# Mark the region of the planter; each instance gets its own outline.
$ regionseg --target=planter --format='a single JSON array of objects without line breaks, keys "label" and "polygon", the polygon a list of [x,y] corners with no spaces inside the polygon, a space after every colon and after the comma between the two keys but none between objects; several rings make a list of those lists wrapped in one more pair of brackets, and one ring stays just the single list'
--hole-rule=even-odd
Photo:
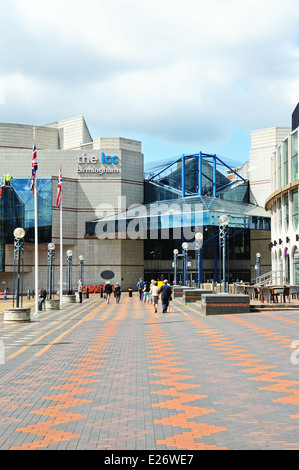
[{"label": "planter", "polygon": [[63,295],[62,298],[63,303],[76,303],[76,295],[74,294],[65,294],[67,295]]},{"label": "planter", "polygon": [[30,322],[31,320],[31,309],[29,308],[10,308],[4,310],[4,314],[3,321],[7,322],[11,321],[16,322]]},{"label": "planter", "polygon": [[45,310],[55,310],[60,309],[60,301],[55,299],[46,299],[45,302]]}]

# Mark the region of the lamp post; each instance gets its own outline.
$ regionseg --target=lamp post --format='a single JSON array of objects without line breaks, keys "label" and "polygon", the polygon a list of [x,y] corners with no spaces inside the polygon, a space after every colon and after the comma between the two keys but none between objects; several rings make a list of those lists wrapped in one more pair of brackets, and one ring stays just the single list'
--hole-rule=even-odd
[{"label": "lamp post", "polygon": [[173,257],[174,261],[173,260],[174,264],[174,285],[177,285],[177,271],[178,259],[178,255],[179,251],[178,249],[174,249],[173,251],[174,259]]},{"label": "lamp post", "polygon": [[258,279],[261,275],[261,253],[256,253],[256,280],[258,283]]},{"label": "lamp post", "polygon": [[201,232],[197,232],[195,235],[196,244],[197,256],[197,287],[199,288],[202,281],[201,276],[202,272],[201,271],[201,252],[203,240],[203,235]]},{"label": "lamp post", "polygon": [[183,286],[187,285],[186,284],[186,281],[188,281],[188,273],[187,258],[188,248],[188,244],[189,243],[185,242],[182,244],[183,252]]},{"label": "lamp post", "polygon": [[72,257],[73,253],[72,250],[67,250],[66,254],[67,256],[67,272],[68,290],[68,295],[71,295],[72,293]]},{"label": "lamp post", "polygon": [[54,292],[54,273],[53,266],[55,259],[55,254],[54,252],[55,248],[55,244],[53,243],[49,243],[48,246],[48,285],[49,299],[52,299],[52,296]]},{"label": "lamp post", "polygon": [[[20,299],[20,275],[23,282],[23,252],[24,240],[25,232],[23,228],[19,227],[13,231],[14,237],[14,278],[13,282],[14,286],[14,292],[16,295],[16,307],[19,308],[20,304],[19,297]],[[16,277],[16,290],[15,287],[15,275]],[[13,308],[14,306],[14,294],[13,296]],[[20,272],[22,266],[22,277]],[[21,297],[21,305],[22,303],[22,295]],[[36,292],[35,295],[39,295]],[[23,291],[23,285],[22,288]]]},{"label": "lamp post", "polygon": [[85,256],[81,255],[79,257],[79,278],[81,279],[82,283],[83,286],[84,284],[84,257]]},{"label": "lamp post", "polygon": [[222,247],[222,251],[223,273],[223,292],[226,292],[226,281],[225,277],[226,273],[225,274],[226,254],[226,241],[228,225],[230,220],[228,216],[226,215],[222,215],[218,218],[218,222],[220,227],[219,234],[221,242]]}]

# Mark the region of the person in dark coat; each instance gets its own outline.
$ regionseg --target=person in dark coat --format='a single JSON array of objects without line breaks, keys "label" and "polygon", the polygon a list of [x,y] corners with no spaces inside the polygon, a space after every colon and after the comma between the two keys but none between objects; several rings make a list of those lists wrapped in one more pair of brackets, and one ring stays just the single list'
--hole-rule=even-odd
[{"label": "person in dark coat", "polygon": [[109,280],[108,282],[107,280],[107,282],[104,288],[104,291],[106,298],[107,303],[109,304],[110,298],[111,295],[113,290],[111,285]]},{"label": "person in dark coat", "polygon": [[45,301],[47,294],[46,290],[41,287],[40,287],[39,291],[38,302],[38,310],[42,310],[42,306]]},{"label": "person in dark coat", "polygon": [[165,279],[164,282],[159,291],[161,294],[162,310],[165,314],[169,305],[170,299],[172,294],[172,290],[169,284],[167,279]]}]

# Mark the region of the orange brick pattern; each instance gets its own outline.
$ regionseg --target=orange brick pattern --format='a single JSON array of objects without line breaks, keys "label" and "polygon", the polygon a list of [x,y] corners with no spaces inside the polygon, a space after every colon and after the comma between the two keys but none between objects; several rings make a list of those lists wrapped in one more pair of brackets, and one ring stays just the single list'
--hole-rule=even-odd
[{"label": "orange brick pattern", "polygon": [[[58,426],[79,422],[89,415],[72,412],[72,408],[92,404],[93,400],[81,398],[97,389],[92,389],[93,384],[99,382],[101,373],[101,365],[106,356],[106,346],[112,343],[114,339],[114,331],[118,322],[112,321],[105,327],[104,332],[98,334],[94,340],[90,345],[88,353],[83,353],[74,363],[72,368],[65,371],[68,375],[59,379],[64,384],[49,388],[59,391],[55,394],[42,397],[45,402],[45,407],[28,412],[32,414],[41,416],[43,420],[35,424],[24,426],[15,430],[22,433],[41,437],[17,447],[11,447],[11,450],[35,450],[43,448],[65,441],[72,442],[72,439],[77,439],[81,437],[81,433],[60,431]],[[101,308],[96,308],[89,316],[82,319],[82,323],[92,320]],[[50,402],[57,402],[59,403],[50,407]]]},{"label": "orange brick pattern", "polygon": [[135,294],[132,299],[125,295],[120,303],[107,305],[98,296],[88,302],[69,307],[62,313],[51,313],[38,323],[25,325],[18,329],[8,326],[0,326],[8,345],[5,365],[0,367],[0,449],[28,450],[57,449],[78,449],[129,450],[134,449],[177,450],[273,449],[299,449],[299,366],[290,364],[291,342],[299,339],[299,312],[228,315],[202,317],[191,307],[172,301],[170,314],[154,313],[151,305],[144,305]]},{"label": "orange brick pattern", "polygon": [[[194,328],[223,356],[224,360],[229,361],[237,368],[237,373],[245,376],[248,381],[254,381],[270,385],[264,385],[258,389],[264,391],[276,392],[279,394],[287,393],[287,396],[277,398],[272,400],[273,403],[283,403],[295,405],[294,414],[289,414],[290,418],[299,419],[298,404],[299,406],[299,380],[289,380],[286,376],[289,374],[283,370],[277,370],[276,366],[272,363],[268,364],[256,354],[238,345],[239,338],[232,340],[227,338],[215,328],[207,328],[204,322],[199,319],[189,317],[188,319]],[[249,434],[249,441],[252,445],[256,442],[265,444],[270,441],[276,442],[278,447],[282,446],[285,449],[298,449],[298,441],[293,443],[277,439],[281,429],[281,423],[277,424],[275,418],[275,406],[271,406],[266,399],[265,404],[257,403],[255,408],[256,413],[261,415],[261,421],[269,409],[272,414],[268,424],[271,424],[267,435],[262,430]],[[246,328],[269,341],[276,343],[285,348],[290,348],[291,341],[295,338],[287,337],[278,332],[275,332],[255,323],[253,317],[246,316],[246,321],[243,316],[233,315],[228,315],[225,321],[236,323],[242,327],[243,335]],[[276,314],[274,315],[267,314],[276,321],[285,321],[295,326],[299,327],[299,320],[295,321],[280,317]],[[291,434],[297,434],[297,426],[290,423],[284,425],[284,432]],[[250,420],[245,414],[232,414],[233,419],[239,418],[241,422],[246,419],[250,423],[254,423],[254,420]],[[285,359],[289,362],[289,351]],[[228,415],[224,421],[231,419]]]},{"label": "orange brick pattern", "polygon": [[[156,444],[161,445],[165,444],[167,448],[196,450],[205,449],[218,449],[220,448],[216,445],[207,445],[202,439],[207,436],[227,430],[222,426],[209,425],[204,422],[198,422],[194,419],[217,411],[214,409],[210,409],[193,405],[194,400],[200,400],[205,397],[193,389],[199,389],[201,384],[191,384],[183,381],[193,377],[185,367],[185,363],[179,358],[174,344],[168,339],[168,335],[162,332],[161,327],[154,323],[149,329],[147,336],[147,341],[151,354],[147,355],[152,364],[151,368],[159,372],[153,372],[149,375],[161,377],[149,383],[164,386],[161,390],[151,392],[163,398],[170,397],[169,399],[162,400],[152,406],[176,411],[168,417],[153,421],[156,423],[160,423],[164,426],[180,427],[181,431],[173,436],[158,440]],[[224,447],[220,449],[227,449]]]}]

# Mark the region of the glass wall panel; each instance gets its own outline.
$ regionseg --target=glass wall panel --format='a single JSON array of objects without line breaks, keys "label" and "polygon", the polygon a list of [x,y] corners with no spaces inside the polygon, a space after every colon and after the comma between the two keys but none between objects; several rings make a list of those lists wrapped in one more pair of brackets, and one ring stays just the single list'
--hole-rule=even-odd
[{"label": "glass wall panel", "polygon": [[[180,160],[159,173],[151,181],[145,188],[145,203],[160,200],[172,198],[176,196],[181,197],[182,193],[182,160]],[[237,188],[231,188],[232,180],[226,176],[226,168],[222,168],[223,174],[219,169],[220,165],[218,164],[216,170],[216,179],[215,183],[218,197],[224,198],[241,202],[245,201],[248,202],[248,182]],[[199,158],[194,156],[186,156],[184,160],[185,164],[185,195],[196,195],[199,191]],[[214,170],[212,162],[202,158],[201,162],[202,166],[201,182],[202,188],[202,195],[213,196],[213,181]],[[148,177],[153,175],[148,173]],[[162,189],[164,191],[161,196]]]},{"label": "glass wall panel", "polygon": [[293,221],[293,226],[296,231],[298,227],[298,189],[296,189],[292,191],[292,203]]},{"label": "glass wall panel", "polygon": [[281,232],[282,226],[282,217],[281,202],[281,198],[280,198],[278,199],[277,200],[277,218],[278,228]]},{"label": "glass wall panel", "polygon": [[297,285],[299,285],[299,251],[297,247],[294,252],[293,264],[294,268],[294,283]]},{"label": "glass wall panel", "polygon": [[[52,225],[52,180],[48,179],[37,179],[37,191],[38,223],[38,233],[39,243],[46,243],[51,241]],[[30,180],[24,179],[15,179],[11,181],[11,185],[17,196],[23,206],[23,219],[22,226],[26,231],[25,240],[27,242],[34,242],[35,211],[34,210],[34,198],[30,189]]]},{"label": "glass wall panel", "polygon": [[284,216],[285,228],[287,232],[289,225],[289,199],[288,194],[285,194],[284,197]]},{"label": "glass wall panel", "polygon": [[291,144],[292,162],[292,181],[298,179],[298,132],[295,132],[291,137]]},{"label": "glass wall panel", "polygon": [[14,239],[13,232],[15,228],[23,226],[24,216],[24,206],[12,187],[5,187],[0,198],[0,272],[4,272],[5,268],[5,244],[12,244]]},{"label": "glass wall panel", "polygon": [[278,150],[278,187],[281,187],[282,185],[281,180],[282,182],[281,177],[281,147],[279,147]]},{"label": "glass wall panel", "polygon": [[[34,206],[34,199],[30,187],[30,180],[26,179],[12,179],[9,186],[4,188],[0,200],[0,272],[4,272],[5,266],[5,244],[12,244],[14,239],[13,234],[14,229],[18,227],[24,228],[26,233],[25,238],[25,242],[34,242],[34,227],[35,223]],[[52,179],[46,179],[44,180],[37,180],[38,230],[39,243],[47,243],[51,241],[52,231]]]},{"label": "glass wall panel", "polygon": [[288,141],[287,139],[284,143],[284,185],[288,184],[289,180],[288,175]]}]

